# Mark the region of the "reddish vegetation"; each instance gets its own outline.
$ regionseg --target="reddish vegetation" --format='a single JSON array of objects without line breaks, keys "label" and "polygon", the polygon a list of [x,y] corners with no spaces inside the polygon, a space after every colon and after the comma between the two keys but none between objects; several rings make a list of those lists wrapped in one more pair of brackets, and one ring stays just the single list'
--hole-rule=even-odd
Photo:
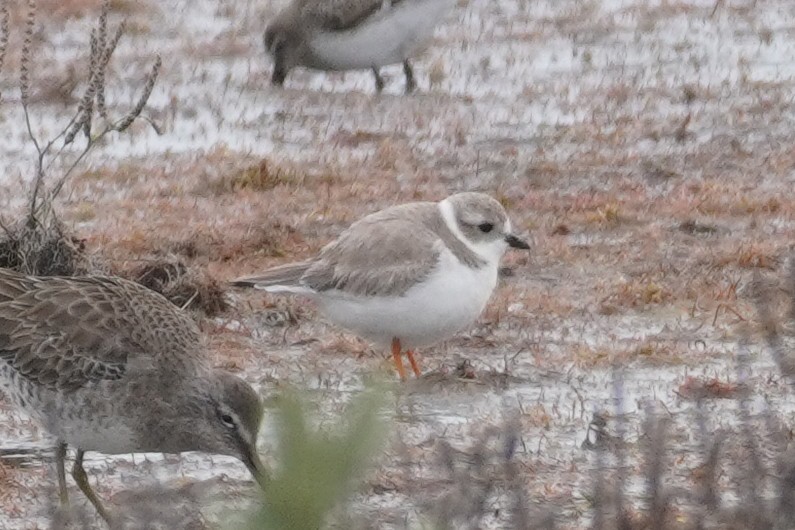
[{"label": "reddish vegetation", "polygon": [[731,399],[737,397],[741,389],[737,384],[728,382],[721,381],[715,378],[707,379],[688,376],[680,386],[677,392],[682,398],[691,400],[712,399]]}]

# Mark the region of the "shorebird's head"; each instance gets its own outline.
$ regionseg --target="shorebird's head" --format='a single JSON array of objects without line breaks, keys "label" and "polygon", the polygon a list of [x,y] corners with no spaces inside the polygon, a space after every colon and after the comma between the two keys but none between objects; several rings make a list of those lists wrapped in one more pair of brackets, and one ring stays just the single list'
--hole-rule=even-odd
[{"label": "shorebird's head", "polygon": [[267,480],[267,475],[256,449],[256,441],[263,413],[263,406],[259,397],[252,387],[241,379],[227,372],[217,370],[199,389],[199,398],[191,408],[191,412],[199,417],[186,419],[193,422],[192,432],[191,449],[216,454],[223,454],[237,457],[245,464],[259,484],[264,487]]},{"label": "shorebird's head", "polygon": [[454,220],[458,233],[477,253],[491,261],[498,261],[508,247],[523,249],[530,249],[528,243],[513,233],[511,223],[504,208],[497,200],[486,194],[474,192],[465,192],[452,195],[440,203],[445,216]]},{"label": "shorebird's head", "polygon": [[272,83],[281,86],[285,80],[289,70],[301,63],[302,38],[295,30],[291,29],[292,25],[278,18],[269,24],[263,36],[265,51],[272,56],[274,63],[274,68],[272,76]]}]

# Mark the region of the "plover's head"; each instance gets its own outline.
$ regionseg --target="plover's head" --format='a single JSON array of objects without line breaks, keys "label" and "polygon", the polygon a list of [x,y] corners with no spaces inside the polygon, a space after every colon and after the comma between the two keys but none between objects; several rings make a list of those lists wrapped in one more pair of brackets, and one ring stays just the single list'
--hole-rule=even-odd
[{"label": "plover's head", "polygon": [[270,54],[274,61],[274,68],[272,76],[272,83],[276,85],[282,85],[290,69],[301,64],[303,41],[301,36],[294,26],[281,18],[277,18],[269,24],[263,36],[263,41],[266,52]]},{"label": "plover's head", "polygon": [[447,210],[453,219],[460,234],[471,247],[479,254],[491,261],[498,261],[508,247],[523,249],[529,249],[527,242],[513,234],[511,223],[504,208],[497,200],[486,194],[474,192],[466,192],[453,195],[442,201],[443,211]]},{"label": "plover's head", "polygon": [[[183,442],[182,450],[193,450],[216,454],[223,454],[236,457],[244,463],[258,482],[264,487],[267,476],[256,449],[256,441],[263,413],[263,405],[257,393],[243,380],[227,372],[216,370],[208,379],[197,379],[191,391],[185,393],[180,421],[190,426],[190,437]],[[173,430],[176,434],[181,429],[177,428]]]}]

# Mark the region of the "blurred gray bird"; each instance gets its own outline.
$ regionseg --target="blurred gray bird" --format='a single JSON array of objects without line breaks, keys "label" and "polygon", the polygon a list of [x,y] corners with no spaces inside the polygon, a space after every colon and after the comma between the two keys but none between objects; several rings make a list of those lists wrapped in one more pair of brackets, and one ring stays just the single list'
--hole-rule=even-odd
[{"label": "blurred gray bird", "polygon": [[274,58],[273,83],[282,86],[289,71],[298,66],[327,71],[339,71],[359,69],[371,69],[375,77],[377,92],[385,86],[379,70],[381,66],[402,63],[406,81],[406,93],[411,92],[416,85],[409,59],[424,49],[433,34],[434,28],[455,4],[455,0],[294,0],[271,21],[264,34],[265,49]]}]

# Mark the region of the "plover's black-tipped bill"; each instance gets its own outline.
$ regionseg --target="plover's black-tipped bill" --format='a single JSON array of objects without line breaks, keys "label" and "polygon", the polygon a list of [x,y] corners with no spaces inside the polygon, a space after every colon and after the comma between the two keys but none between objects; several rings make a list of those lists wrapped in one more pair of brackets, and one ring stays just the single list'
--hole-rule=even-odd
[{"label": "plover's black-tipped bill", "polygon": [[511,248],[524,249],[526,250],[530,248],[529,244],[524,240],[512,234],[510,234],[505,237],[505,240]]}]

